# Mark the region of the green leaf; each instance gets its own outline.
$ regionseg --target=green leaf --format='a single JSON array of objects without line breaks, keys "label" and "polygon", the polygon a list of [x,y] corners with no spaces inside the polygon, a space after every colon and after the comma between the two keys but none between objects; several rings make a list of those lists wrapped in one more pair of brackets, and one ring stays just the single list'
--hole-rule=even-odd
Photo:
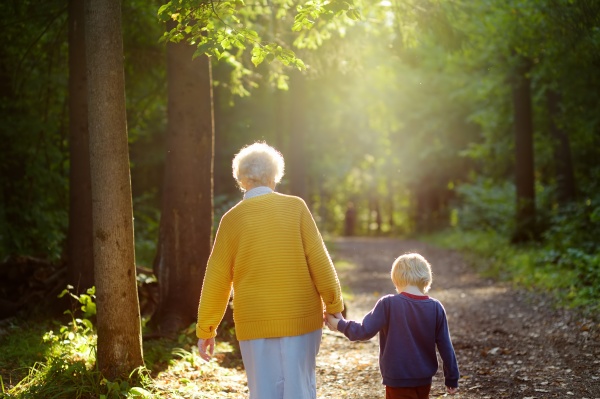
[{"label": "green leaf", "polygon": [[87,328],[90,330],[94,329],[93,328],[93,325],[91,321],[87,319],[82,319],[81,322]]},{"label": "green leaf", "polygon": [[171,8],[171,4],[170,2],[168,3],[163,5],[158,9],[157,16],[164,22],[168,21],[170,18],[171,13],[167,11]]},{"label": "green leaf", "polygon": [[255,67],[256,66],[257,66],[264,61],[266,54],[264,50],[260,47],[259,46],[255,46],[252,50],[252,55],[251,60]]},{"label": "green leaf", "polygon": [[358,10],[353,8],[354,9],[349,9],[346,13],[347,17],[353,20],[359,20],[361,19],[361,15],[359,11]]},{"label": "green leaf", "polygon": [[127,398],[146,399],[150,399],[154,397],[154,395],[148,391],[140,387],[132,387],[128,392]]},{"label": "green leaf", "polygon": [[70,293],[69,291],[74,288],[72,285],[67,285],[67,288],[62,291],[58,296],[58,298],[61,298]]},{"label": "green leaf", "polygon": [[292,26],[292,31],[298,31],[302,30],[303,25],[302,21],[295,21],[293,25]]},{"label": "green leaf", "polygon": [[296,58],[295,63],[299,70],[305,70],[306,68],[306,66],[302,60],[298,58]]},{"label": "green leaf", "polygon": [[197,57],[205,54],[207,55],[211,55],[213,48],[213,47],[210,43],[206,42],[199,44],[198,46],[192,57],[193,59],[197,58]]}]

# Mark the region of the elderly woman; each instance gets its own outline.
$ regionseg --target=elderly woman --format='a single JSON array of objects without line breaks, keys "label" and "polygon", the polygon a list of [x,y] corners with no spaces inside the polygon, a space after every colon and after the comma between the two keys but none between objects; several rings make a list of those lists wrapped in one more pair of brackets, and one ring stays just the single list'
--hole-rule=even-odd
[{"label": "elderly woman", "polygon": [[214,338],[225,311],[233,286],[233,307],[236,330],[246,371],[251,399],[301,399],[316,398],[316,358],[321,340],[324,312],[335,314],[343,310],[341,291],[337,275],[311,213],[301,198],[274,192],[275,186],[282,178],[284,170],[284,160],[278,151],[264,143],[256,143],[242,149],[233,159],[233,174],[245,197],[222,217],[208,263],[201,293],[196,330],[200,357],[209,361],[214,349]]}]

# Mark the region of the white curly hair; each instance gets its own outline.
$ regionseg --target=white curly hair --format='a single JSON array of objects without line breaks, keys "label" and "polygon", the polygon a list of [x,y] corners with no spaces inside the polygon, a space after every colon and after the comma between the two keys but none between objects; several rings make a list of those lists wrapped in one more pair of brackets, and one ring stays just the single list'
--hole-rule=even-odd
[{"label": "white curly hair", "polygon": [[264,142],[258,142],[244,147],[234,156],[232,163],[233,176],[237,182],[239,187],[244,191],[250,188],[261,186],[269,186],[280,182],[284,174],[285,163],[283,157],[279,151]]}]

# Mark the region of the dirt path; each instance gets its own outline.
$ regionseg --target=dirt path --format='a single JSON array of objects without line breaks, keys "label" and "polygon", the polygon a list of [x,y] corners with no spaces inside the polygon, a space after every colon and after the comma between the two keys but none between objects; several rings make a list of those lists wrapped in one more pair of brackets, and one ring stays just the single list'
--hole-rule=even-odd
[{"label": "dirt path", "polygon": [[[389,276],[392,261],[400,254],[410,251],[419,252],[431,262],[434,273],[434,281],[430,295],[442,301],[448,314],[450,329],[462,374],[460,394],[455,398],[513,398],[526,399],[553,398],[600,399],[600,342],[599,325],[577,318],[573,312],[556,311],[540,296],[513,290],[506,286],[478,278],[466,265],[459,254],[414,241],[366,238],[335,239],[333,251],[337,261],[346,260],[354,266],[340,268],[339,274],[342,285],[349,287],[354,296],[347,299],[349,319],[361,319],[382,295],[395,292]],[[339,334],[326,330],[318,359],[318,398],[384,398],[377,362],[378,346],[377,337],[367,342],[351,343]],[[444,397],[442,372],[435,377],[431,398]]]}]

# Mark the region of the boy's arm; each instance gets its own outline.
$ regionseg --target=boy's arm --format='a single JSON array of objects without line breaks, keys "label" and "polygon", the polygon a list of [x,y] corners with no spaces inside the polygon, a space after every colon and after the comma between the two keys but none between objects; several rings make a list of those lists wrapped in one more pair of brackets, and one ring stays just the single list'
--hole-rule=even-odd
[{"label": "boy's arm", "polygon": [[336,328],[345,335],[352,341],[367,340],[373,337],[387,325],[386,308],[387,304],[385,297],[380,299],[372,310],[365,316],[361,322],[346,320],[342,318],[338,320]]},{"label": "boy's arm", "polygon": [[460,377],[460,374],[455,352],[451,340],[446,314],[442,305],[440,303],[438,311],[438,316],[436,336],[436,344],[441,357],[443,361],[443,368],[445,380],[445,386],[450,389],[447,391],[452,394],[454,393],[449,390],[452,389],[455,393],[458,386],[458,381]]}]

